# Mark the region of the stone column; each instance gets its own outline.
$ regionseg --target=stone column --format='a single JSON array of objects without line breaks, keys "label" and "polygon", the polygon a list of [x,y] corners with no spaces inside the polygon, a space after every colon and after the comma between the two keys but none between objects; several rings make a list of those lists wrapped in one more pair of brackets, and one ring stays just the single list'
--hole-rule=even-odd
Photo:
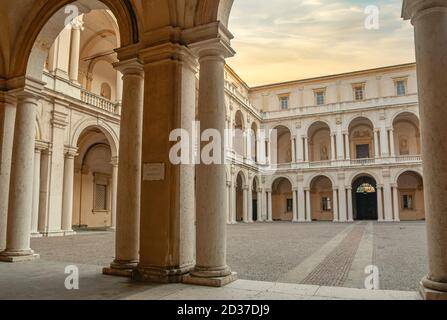
[{"label": "stone column", "polygon": [[300,130],[301,129],[297,128],[297,132],[296,145],[297,158],[297,162],[300,163],[304,161],[304,155],[303,144],[303,140],[301,136],[300,135]]},{"label": "stone column", "polygon": [[393,208],[392,195],[392,191],[391,186],[389,182],[385,182],[383,187],[384,199],[384,221],[387,222],[392,222],[393,220]]},{"label": "stone column", "polygon": [[267,214],[268,208],[267,193],[265,189],[262,189],[262,220],[263,222],[268,220],[268,212]]},{"label": "stone column", "polygon": [[269,222],[273,222],[273,217],[272,196],[272,192],[271,190],[267,190],[268,206],[267,217],[267,221]]},{"label": "stone column", "polygon": [[351,158],[351,153],[350,144],[349,133],[345,133],[344,135],[345,139],[346,156],[346,160],[350,160]]},{"label": "stone column", "polygon": [[231,189],[232,185],[231,181],[227,181],[227,204],[228,208],[227,213],[227,224],[232,224],[232,213],[231,215],[232,209],[232,198],[231,200],[232,191]]},{"label": "stone column", "polygon": [[346,190],[344,184],[344,180],[340,183],[339,190],[339,221],[342,222],[346,222],[348,218],[347,210],[346,197]]},{"label": "stone column", "polygon": [[353,187],[349,186],[347,188],[347,204],[348,210],[347,208],[348,214],[348,222],[352,223],[353,221],[354,223],[353,212],[353,201],[352,192],[352,188]]},{"label": "stone column", "polygon": [[339,222],[338,202],[338,190],[339,189],[335,188],[333,190],[333,206],[334,218],[334,222]]},{"label": "stone column", "polygon": [[299,179],[298,187],[297,192],[298,212],[298,218],[299,222],[305,222],[306,220],[305,197],[305,193],[303,185],[303,179]]},{"label": "stone column", "polygon": [[232,190],[232,208],[231,212],[232,216],[232,222],[233,224],[237,224],[237,178],[234,179]]},{"label": "stone column", "polygon": [[130,276],[132,271],[137,265],[139,261],[139,255],[141,180],[142,166],[141,162],[142,152],[142,138],[144,87],[144,74],[141,62],[137,58],[116,63],[115,67],[123,73],[123,106],[121,119],[118,173],[118,182],[116,192],[116,237],[115,258],[110,267],[103,270],[104,274],[123,276]]},{"label": "stone column", "polygon": [[342,131],[341,124],[338,126],[337,133],[337,144],[336,142],[337,150],[337,159],[342,160],[344,159],[344,136]]},{"label": "stone column", "polygon": [[16,99],[11,95],[0,93],[0,252],[6,248],[7,221],[8,217],[8,202],[10,183],[11,163],[14,135],[14,127],[16,111]]},{"label": "stone column", "polygon": [[394,133],[394,129],[389,129],[389,136],[390,142],[389,140],[390,146],[390,155],[391,157],[395,157],[396,156],[395,147]]},{"label": "stone column", "polygon": [[73,199],[74,195],[73,191],[74,185],[74,166],[75,158],[77,155],[75,148],[71,148],[65,153],[64,174],[63,196],[62,213],[62,224],[61,228],[65,235],[73,234]]},{"label": "stone column", "polygon": [[374,147],[375,153],[374,158],[378,159],[380,157],[379,144],[379,130],[374,130]]},{"label": "stone column", "polygon": [[305,190],[306,196],[306,221],[308,222],[312,222],[311,204],[311,196],[310,189],[306,188]]},{"label": "stone column", "polygon": [[119,162],[118,158],[113,158],[111,162],[112,168],[112,177],[111,208],[111,229],[116,231],[117,204],[118,182],[118,176]]},{"label": "stone column", "polygon": [[305,157],[304,161],[306,162],[310,162],[309,155],[309,141],[308,137],[305,137],[304,140],[304,159]]},{"label": "stone column", "polygon": [[80,55],[81,30],[83,27],[83,23],[81,17],[76,17],[71,24],[71,41],[70,56],[70,60],[69,79],[74,82],[78,82],[79,67]]},{"label": "stone column", "polygon": [[247,223],[251,222],[252,212],[252,194],[251,190],[249,186],[246,186],[246,188],[244,188],[244,198],[246,202],[246,204],[244,207],[246,213],[244,222]]},{"label": "stone column", "polygon": [[331,134],[330,139],[331,137],[331,161],[335,161],[336,159],[336,145],[335,141],[336,137],[336,134]]},{"label": "stone column", "polygon": [[36,145],[35,150],[34,157],[33,190],[33,198],[31,226],[31,236],[36,237],[40,235],[38,231],[39,208],[40,188],[40,176],[41,160],[41,156],[42,148]]},{"label": "stone column", "polygon": [[428,243],[429,273],[422,283],[423,287],[421,291],[426,299],[447,299],[447,221],[446,217],[447,207],[447,198],[445,194],[447,187],[447,172],[446,168],[447,146],[445,139],[447,132],[445,121],[447,117],[447,93],[445,89],[447,85],[446,69],[447,65],[447,30],[445,26],[447,22],[447,2],[431,0],[404,1],[404,19],[411,19],[415,29],[416,57],[418,76],[419,108],[421,121],[423,165],[424,173],[424,186]]},{"label": "stone column", "polygon": [[17,95],[18,100],[17,105],[17,112],[15,121],[14,142],[12,158],[9,205],[7,227],[7,237],[6,250],[0,254],[0,261],[14,262],[32,260],[39,257],[30,247],[30,231],[33,205],[33,185],[34,163],[33,165],[35,142],[35,132],[36,110],[37,105],[36,98],[31,94],[27,92],[23,92]]},{"label": "stone column", "polygon": [[400,212],[399,197],[398,186],[397,184],[393,184],[392,186],[393,190],[393,219],[395,222],[399,222],[400,220]]},{"label": "stone column", "polygon": [[267,163],[271,165],[273,164],[272,161],[273,160],[272,156],[271,139],[269,138],[270,139],[266,139],[267,147]]},{"label": "stone column", "polygon": [[297,199],[297,190],[295,189],[292,190],[293,196],[293,222],[297,222],[299,221],[298,216]]},{"label": "stone column", "polygon": [[388,139],[388,135],[385,122],[385,118],[381,120],[382,123],[380,129],[380,141],[381,157],[384,158],[388,157],[389,155]]},{"label": "stone column", "polygon": [[378,213],[378,220],[379,222],[383,222],[384,221],[383,210],[383,187],[382,185],[378,185],[377,188],[377,195]]},{"label": "stone column", "polygon": [[263,222],[262,211],[262,204],[263,200],[262,193],[262,189],[260,188],[258,188],[257,197],[257,221],[259,222]]},{"label": "stone column", "polygon": [[292,155],[292,163],[296,163],[296,138],[294,137],[292,137],[291,141],[292,151],[291,149]]},{"label": "stone column", "polygon": [[[187,283],[215,286],[223,286],[235,280],[236,276],[227,264],[226,257],[226,235],[225,214],[226,210],[225,199],[225,185],[226,169],[222,160],[221,164],[199,165],[196,170],[197,184],[197,213],[196,224],[197,228],[196,265],[190,276],[185,279]],[[200,71],[199,110],[199,118],[202,130],[212,129],[217,131],[223,136],[225,121],[225,107],[224,76],[225,58],[235,55],[229,44],[232,35],[220,24],[213,24],[204,28],[213,34],[217,32],[218,36],[207,41],[192,44],[191,48],[199,55]],[[192,31],[191,36],[195,35],[196,31]],[[246,204],[243,210],[247,210]]]}]

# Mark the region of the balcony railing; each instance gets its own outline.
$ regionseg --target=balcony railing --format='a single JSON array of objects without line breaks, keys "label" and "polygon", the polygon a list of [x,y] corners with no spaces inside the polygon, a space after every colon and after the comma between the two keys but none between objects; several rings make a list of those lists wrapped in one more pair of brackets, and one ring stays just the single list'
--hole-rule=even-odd
[{"label": "balcony railing", "polygon": [[350,161],[351,165],[368,165],[375,164],[376,162],[376,160],[372,158],[367,158],[369,159],[354,159]]},{"label": "balcony railing", "polygon": [[420,155],[409,155],[405,156],[397,156],[396,158],[396,162],[417,162],[422,161],[422,156]]},{"label": "balcony railing", "polygon": [[83,90],[81,92],[81,100],[85,103],[89,105],[93,106],[105,111],[112,113],[117,113],[118,104],[111,101],[107,99],[87,91]]},{"label": "balcony railing", "polygon": [[330,167],[332,166],[332,161],[317,161],[313,162],[310,162],[309,165],[310,168],[328,167]]}]

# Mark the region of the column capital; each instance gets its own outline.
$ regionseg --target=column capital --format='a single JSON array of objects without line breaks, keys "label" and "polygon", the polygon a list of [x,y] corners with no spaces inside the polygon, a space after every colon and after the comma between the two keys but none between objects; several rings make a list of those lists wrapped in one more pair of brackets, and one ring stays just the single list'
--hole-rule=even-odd
[{"label": "column capital", "polygon": [[111,158],[111,162],[110,162],[113,167],[117,167],[119,164],[119,158],[116,156]]},{"label": "column capital", "polygon": [[428,13],[437,12],[447,12],[447,2],[443,0],[403,0],[402,16],[403,20],[411,20],[412,24],[417,19],[424,14]]},{"label": "column capital", "polygon": [[144,68],[149,65],[156,64],[160,63],[164,61],[176,61],[180,63],[184,63],[188,65],[196,74],[198,70],[198,66],[197,59],[190,48],[180,44],[170,42],[159,45],[144,48],[139,51],[139,57],[143,64]]},{"label": "column capital", "polygon": [[78,16],[71,21],[70,25],[71,29],[76,30],[83,30],[84,22],[82,16]]},{"label": "column capital", "polygon": [[48,144],[45,143],[40,141],[36,141],[35,144],[35,151],[36,153],[40,153],[45,150],[48,149]]},{"label": "column capital", "polygon": [[219,57],[223,59],[231,57],[235,55],[235,51],[231,47],[231,41],[234,37],[228,29],[220,22],[214,22],[209,24],[184,30],[182,35],[188,46],[199,58],[212,57]]},{"label": "column capital", "polygon": [[137,58],[130,58],[132,59],[124,60],[120,61],[113,64],[113,66],[115,69],[123,74],[123,77],[128,76],[137,76],[144,77],[144,71],[143,64],[141,60]]},{"label": "column capital", "polygon": [[65,157],[69,159],[74,158],[77,156],[78,156],[78,148],[72,147],[65,147],[64,151],[65,155]]}]

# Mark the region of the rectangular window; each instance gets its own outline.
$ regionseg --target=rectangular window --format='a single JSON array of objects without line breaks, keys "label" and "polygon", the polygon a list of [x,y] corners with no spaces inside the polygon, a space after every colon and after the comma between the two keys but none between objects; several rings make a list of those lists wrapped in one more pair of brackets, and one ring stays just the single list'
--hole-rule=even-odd
[{"label": "rectangular window", "polygon": [[321,106],[319,105],[324,105],[325,103],[325,92],[323,91],[319,91],[321,92],[316,92],[315,95],[316,105]]},{"label": "rectangular window", "polygon": [[332,209],[331,199],[328,197],[323,197],[322,200],[322,207],[323,211],[331,211]]},{"label": "rectangular window", "polygon": [[356,101],[359,101],[364,100],[364,87],[362,86],[358,86],[354,87],[354,97]]},{"label": "rectangular window", "polygon": [[403,209],[412,210],[414,209],[413,202],[413,196],[411,195],[403,195]]},{"label": "rectangular window", "polygon": [[292,212],[293,210],[293,199],[287,199],[287,212]]},{"label": "rectangular window", "polygon": [[106,211],[107,209],[107,186],[105,185],[100,184],[96,184],[95,189],[95,197],[94,195],[95,203],[95,211]]},{"label": "rectangular window", "polygon": [[360,145],[356,145],[356,158],[359,159],[369,159],[370,157],[369,148],[369,144],[364,144]]},{"label": "rectangular window", "polygon": [[287,110],[289,107],[289,97],[280,97],[280,104],[281,110]]},{"label": "rectangular window", "polygon": [[406,95],[406,81],[404,80],[398,80],[400,81],[396,81],[396,90],[397,96],[402,96]]}]

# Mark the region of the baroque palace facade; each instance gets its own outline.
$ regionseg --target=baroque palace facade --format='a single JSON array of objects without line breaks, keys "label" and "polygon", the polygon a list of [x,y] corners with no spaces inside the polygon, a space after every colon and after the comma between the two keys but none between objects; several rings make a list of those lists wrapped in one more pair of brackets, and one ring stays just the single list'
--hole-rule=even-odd
[{"label": "baroque palace facade", "polygon": [[[225,73],[226,128],[239,129],[227,146],[228,154],[227,179],[228,223],[285,221],[302,222],[320,221],[351,222],[358,220],[398,221],[403,220],[420,220],[425,218],[415,64],[395,66],[251,88],[227,65]],[[42,78],[43,89],[39,96],[36,124],[36,139],[33,188],[33,209],[31,232],[33,236],[49,236],[68,235],[81,228],[115,228],[118,174],[118,154],[122,92],[122,74],[112,66],[118,61],[114,49],[119,46],[118,26],[112,13],[106,10],[95,10],[74,20],[71,25],[63,30],[49,50]],[[268,132],[277,129],[277,142],[273,151],[269,135],[261,136],[259,132]],[[271,156],[276,150],[276,162]],[[255,134],[249,140],[250,132]]]}]

